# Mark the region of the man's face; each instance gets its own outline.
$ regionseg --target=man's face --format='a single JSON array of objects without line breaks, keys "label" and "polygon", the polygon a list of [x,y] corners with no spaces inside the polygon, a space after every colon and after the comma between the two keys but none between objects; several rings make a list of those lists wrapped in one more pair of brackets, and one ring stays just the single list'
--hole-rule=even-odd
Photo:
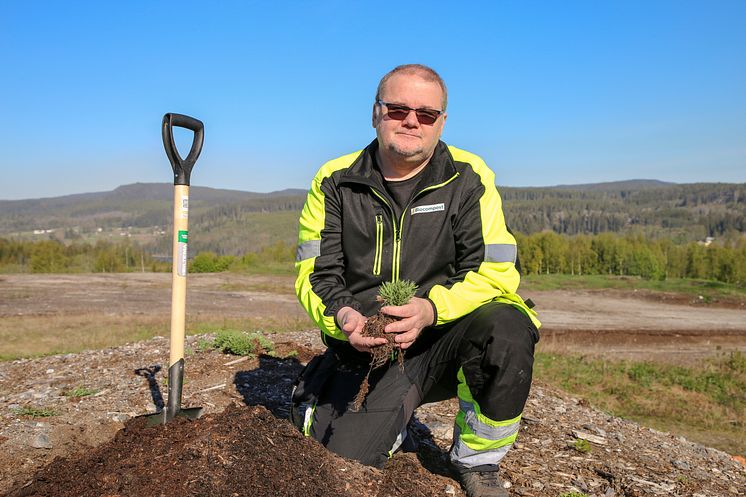
[{"label": "man's face", "polygon": [[[440,138],[446,118],[444,113],[431,125],[423,124],[419,122],[415,112],[411,111],[404,120],[397,120],[387,116],[387,106],[374,104],[373,113],[373,126],[376,130],[380,148],[383,153],[394,154],[399,159],[405,159],[412,162],[423,161],[431,156]],[[438,110],[442,110],[443,91],[437,83],[424,80],[418,74],[395,74],[386,82],[379,100],[389,103],[402,105],[414,109],[424,108]]]}]

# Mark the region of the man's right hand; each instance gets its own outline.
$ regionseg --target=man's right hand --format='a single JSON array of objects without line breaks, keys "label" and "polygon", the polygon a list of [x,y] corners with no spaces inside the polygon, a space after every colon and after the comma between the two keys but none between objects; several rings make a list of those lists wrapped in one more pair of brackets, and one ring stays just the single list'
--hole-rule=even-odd
[{"label": "man's right hand", "polygon": [[348,338],[351,345],[357,350],[363,352],[370,352],[371,347],[387,344],[387,340],[384,338],[363,337],[361,333],[366,322],[367,318],[353,308],[348,306],[340,309],[336,316],[337,323]]}]

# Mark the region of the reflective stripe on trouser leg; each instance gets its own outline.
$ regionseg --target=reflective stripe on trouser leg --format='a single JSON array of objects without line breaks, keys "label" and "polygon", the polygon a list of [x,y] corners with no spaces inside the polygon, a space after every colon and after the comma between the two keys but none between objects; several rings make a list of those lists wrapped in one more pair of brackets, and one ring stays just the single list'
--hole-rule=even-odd
[{"label": "reflective stripe on trouser leg", "polygon": [[459,381],[457,392],[460,406],[460,410],[455,420],[454,433],[454,442],[450,454],[451,462],[465,468],[498,465],[512,446],[518,434],[521,414],[510,420],[492,420],[481,414],[478,403],[473,399],[462,370],[459,369],[457,377]]},{"label": "reflective stripe on trouser leg", "polygon": [[304,436],[309,437],[310,435],[311,425],[313,421],[313,415],[316,408],[316,404],[315,402],[311,404],[309,403],[304,403],[300,405],[299,410],[304,414],[304,419],[302,429]]},{"label": "reflective stripe on trouser leg", "polygon": [[391,449],[389,450],[388,455],[389,458],[393,457],[394,453],[398,450],[406,439],[409,433],[406,428],[401,432],[400,432],[393,444]]}]

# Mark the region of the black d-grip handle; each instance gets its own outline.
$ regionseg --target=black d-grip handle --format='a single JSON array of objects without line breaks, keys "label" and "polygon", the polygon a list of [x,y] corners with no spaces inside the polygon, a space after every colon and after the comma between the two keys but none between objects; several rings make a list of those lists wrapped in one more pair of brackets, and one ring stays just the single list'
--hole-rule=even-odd
[{"label": "black d-grip handle", "polygon": [[[202,122],[194,118],[184,115],[173,113],[168,113],[164,115],[162,125],[162,137],[166,153],[171,164],[174,174],[174,185],[185,185],[189,186],[191,172],[194,165],[201,152],[204,138],[204,126]],[[172,129],[174,126],[188,129],[194,132],[194,135],[191,149],[186,159],[182,159],[175,144]]]}]

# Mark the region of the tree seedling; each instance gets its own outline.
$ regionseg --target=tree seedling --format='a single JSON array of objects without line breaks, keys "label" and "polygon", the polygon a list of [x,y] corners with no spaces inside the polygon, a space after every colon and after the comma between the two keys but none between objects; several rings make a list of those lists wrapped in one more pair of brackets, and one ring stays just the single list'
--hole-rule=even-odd
[{"label": "tree seedling", "polygon": [[573,447],[576,451],[584,453],[590,453],[592,449],[591,445],[589,441],[581,438],[575,440]]},{"label": "tree seedling", "polygon": [[[404,364],[404,352],[395,348],[395,333],[385,333],[384,330],[387,325],[398,320],[394,317],[386,315],[379,310],[377,314],[368,319],[361,333],[363,337],[385,338],[388,343],[372,348],[370,367],[353,402],[352,411],[359,411],[369,390],[369,376],[372,371],[383,366],[396,354],[398,359],[399,366],[403,372]],[[384,282],[379,288],[379,292],[376,300],[383,305],[398,306],[407,304],[414,296],[418,286],[409,280],[397,280],[389,282]]]}]

